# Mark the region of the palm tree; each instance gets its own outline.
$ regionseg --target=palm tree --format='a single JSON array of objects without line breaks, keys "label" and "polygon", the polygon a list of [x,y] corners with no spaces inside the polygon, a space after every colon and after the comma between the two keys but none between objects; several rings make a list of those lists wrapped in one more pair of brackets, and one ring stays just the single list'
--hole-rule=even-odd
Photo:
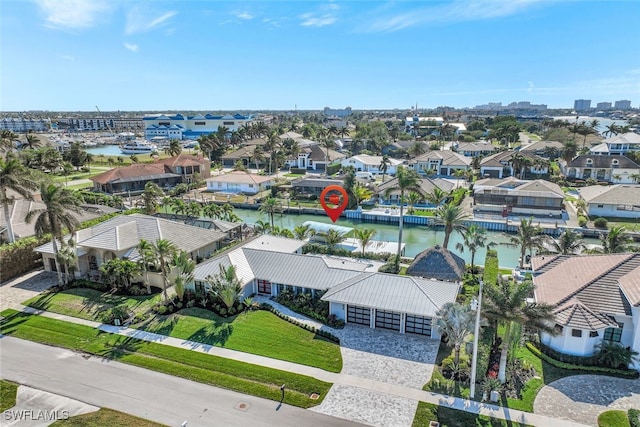
[{"label": "palm tree", "polygon": [[601,234],[600,238],[603,248],[603,252],[608,254],[617,253],[623,253],[629,251],[629,246],[633,239],[624,226],[612,226],[606,235]]},{"label": "palm tree", "polygon": [[182,147],[179,140],[175,139],[172,139],[167,147],[167,148],[163,151],[171,157],[178,156],[182,151]]},{"label": "palm tree", "polygon": [[58,253],[58,241],[62,242],[63,235],[66,231],[73,234],[79,225],[78,219],[72,215],[72,212],[78,213],[82,212],[81,206],[81,200],[70,190],[51,183],[43,183],[40,187],[40,193],[44,208],[36,209],[30,211],[25,218],[26,222],[29,223],[35,218],[34,230],[37,236],[41,237],[47,234],[51,234],[51,238],[59,284],[63,283],[62,273],[57,255]]},{"label": "palm tree", "polygon": [[604,136],[609,136],[609,137],[617,135],[620,131],[620,127],[616,124],[615,123],[611,123],[611,124],[607,126],[605,131],[603,133]]},{"label": "palm tree", "polygon": [[621,368],[624,369],[628,369],[629,364],[638,360],[638,352],[617,342],[609,340],[603,340],[596,346],[597,352],[595,355],[595,360],[599,365],[615,369]]},{"label": "palm tree", "polygon": [[301,240],[305,240],[309,238],[315,234],[315,230],[312,229],[309,224],[304,224],[306,225],[299,225],[294,228],[293,233],[296,239]]},{"label": "palm tree", "polygon": [[214,276],[209,276],[205,279],[211,286],[213,296],[221,301],[228,309],[232,307],[239,298],[242,293],[242,284],[238,279],[236,275],[235,267],[231,265],[225,268],[223,265],[220,265],[220,272]]},{"label": "palm tree", "polygon": [[12,190],[27,200],[33,200],[32,191],[38,187],[37,183],[27,169],[23,165],[18,158],[9,153],[5,158],[0,157],[0,202],[2,205],[7,226],[8,242],[11,243],[15,241],[15,237],[12,226],[9,206],[13,203],[13,199],[7,195],[7,190]]},{"label": "palm tree", "polygon": [[359,242],[362,248],[362,255],[364,256],[367,245],[372,241],[377,231],[374,229],[363,228],[361,229],[354,229],[354,236]]},{"label": "palm tree", "polygon": [[5,151],[11,151],[14,147],[14,141],[18,140],[18,136],[15,132],[8,130],[0,130],[0,150]]},{"label": "palm tree", "polygon": [[485,300],[482,308],[485,316],[494,321],[504,326],[498,378],[503,384],[506,379],[506,366],[511,337],[511,327],[514,322],[530,328],[538,329],[553,334],[554,309],[552,305],[533,303],[527,303],[526,299],[533,295],[534,286],[531,281],[519,282],[503,280],[499,280],[497,284],[486,284],[485,289]]},{"label": "palm tree", "polygon": [[630,175],[630,179],[635,183],[640,183],[640,173],[635,173]]},{"label": "palm tree", "polygon": [[436,215],[436,222],[444,226],[444,233],[443,248],[447,249],[449,242],[450,236],[454,230],[462,234],[466,229],[464,222],[468,216],[460,206],[457,206],[452,203],[448,203],[439,207],[438,207],[435,213]]},{"label": "palm tree", "polygon": [[168,299],[167,289],[169,281],[169,277],[171,273],[171,263],[178,249],[173,243],[165,239],[159,239],[152,245],[152,249],[155,259],[155,264],[159,267],[163,282],[163,297],[166,302]]},{"label": "palm tree", "polygon": [[76,263],[78,258],[76,252],[75,243],[71,237],[67,243],[63,242],[56,256],[58,258],[58,262],[62,265],[65,272],[64,279],[65,284],[69,283],[74,276],[74,273],[76,269]]},{"label": "palm tree", "polygon": [[439,309],[436,314],[436,327],[439,333],[447,336],[447,345],[454,348],[454,365],[459,363],[460,350],[466,339],[473,331],[475,323],[474,314],[469,305],[464,305],[457,303],[448,302]]},{"label": "palm tree", "polygon": [[413,191],[422,194],[423,192],[420,186],[420,178],[414,169],[407,169],[402,166],[398,166],[396,176],[395,184],[385,190],[385,197],[388,198],[393,192],[400,191],[400,198],[399,196],[400,203],[399,228],[397,254],[395,261],[396,265],[396,271],[398,271],[401,254],[402,238],[403,227],[404,205],[403,201],[406,193]]},{"label": "palm tree", "polygon": [[379,167],[379,169],[382,173],[382,180],[383,184],[385,180],[385,176],[388,170],[388,166],[392,163],[387,155],[383,155]]},{"label": "palm tree", "polygon": [[260,220],[257,220],[255,224],[254,225],[254,233],[257,234],[263,234],[267,233],[271,230],[271,226],[268,222]]},{"label": "palm tree", "polygon": [[578,151],[578,149],[577,144],[573,141],[567,141],[564,143],[564,147],[561,154],[562,159],[566,161],[567,163],[571,161],[576,155]]},{"label": "palm tree", "polygon": [[142,195],[142,200],[144,213],[150,215],[156,213],[159,206],[159,198],[163,196],[163,192],[158,185],[151,181],[149,181],[145,186],[144,191]]},{"label": "palm tree", "polygon": [[373,196],[373,192],[369,189],[357,182],[352,191],[352,195],[354,196],[356,203],[356,207],[359,207],[361,202],[369,199]]},{"label": "palm tree", "polygon": [[526,251],[536,249],[540,249],[544,248],[544,244],[548,241],[548,237],[542,234],[542,229],[538,226],[534,226],[532,223],[532,219],[528,219],[522,218],[517,230],[517,234],[509,238],[509,243],[504,243],[504,245],[520,248],[520,260],[519,265],[522,270],[524,264]]},{"label": "palm tree", "polygon": [[559,253],[563,255],[569,255],[579,253],[586,248],[583,238],[582,240],[582,234],[576,232],[571,229],[566,229],[568,230],[563,231],[557,239],[550,240],[553,251]]},{"label": "palm tree", "polygon": [[476,253],[479,248],[490,247],[494,244],[492,243],[486,243],[488,237],[486,233],[486,229],[475,224],[471,224],[462,235],[463,237],[463,243],[456,243],[456,249],[463,253],[466,246],[471,254],[471,272],[475,272],[475,267],[474,262]]},{"label": "palm tree", "polygon": [[27,134],[26,137],[26,141],[24,145],[28,148],[30,149],[34,149],[38,148],[42,145],[40,139],[36,136],[32,134]]},{"label": "palm tree", "polygon": [[269,216],[270,222],[272,229],[274,226],[274,214],[282,212],[282,206],[280,202],[277,198],[271,197],[263,201],[258,211]]},{"label": "palm tree", "polygon": [[172,265],[175,269],[176,274],[175,281],[175,288],[179,301],[182,302],[184,297],[185,288],[187,284],[193,282],[194,278],[195,262],[191,259],[186,251],[182,250],[175,254],[172,261]]},{"label": "palm tree", "polygon": [[418,203],[423,199],[422,195],[416,192],[411,192],[407,195],[406,199],[408,206],[408,214],[412,215],[415,211],[414,206]]},{"label": "palm tree", "polygon": [[137,155],[134,154],[130,156],[130,158],[131,162],[135,164],[139,162],[139,159]]},{"label": "palm tree", "polygon": [[449,195],[449,193],[444,191],[438,187],[434,187],[434,189],[429,193],[425,196],[426,200],[430,203],[437,207],[438,206],[443,202],[446,200]]},{"label": "palm tree", "polygon": [[345,236],[337,230],[332,228],[328,230],[325,236],[325,241],[330,250],[332,250],[340,243],[345,240]]},{"label": "palm tree", "polygon": [[453,174],[457,179],[457,184],[456,188],[459,188],[460,186],[460,179],[466,176],[467,172],[466,170],[462,169],[457,169],[455,170],[454,170]]},{"label": "palm tree", "polygon": [[140,240],[137,246],[137,250],[140,257],[138,262],[144,274],[144,282],[147,289],[147,293],[151,295],[151,289],[150,284],[148,278],[148,269],[150,265],[155,267],[155,263],[156,259],[154,252],[154,248],[151,243],[144,239],[140,239]]}]

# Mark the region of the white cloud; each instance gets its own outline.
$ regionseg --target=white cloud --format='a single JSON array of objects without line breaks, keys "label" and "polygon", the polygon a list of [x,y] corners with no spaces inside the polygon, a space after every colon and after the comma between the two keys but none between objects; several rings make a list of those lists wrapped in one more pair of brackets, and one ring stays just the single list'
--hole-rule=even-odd
[{"label": "white cloud", "polygon": [[90,28],[96,25],[100,15],[110,10],[111,6],[108,2],[100,0],[35,0],[38,6],[45,19],[45,25],[50,28],[65,30],[82,30]]},{"label": "white cloud", "polygon": [[125,33],[129,35],[136,33],[147,32],[163,26],[167,24],[171,18],[178,13],[175,11],[170,11],[157,15],[150,13],[150,12],[139,7],[135,7],[128,12],[126,20]]},{"label": "white cloud", "polygon": [[125,41],[124,46],[125,48],[133,52],[137,52],[139,50],[139,46],[135,44],[126,43]]},{"label": "white cloud", "polygon": [[537,4],[553,2],[549,0],[455,0],[444,5],[430,6],[395,14],[389,10],[390,6],[386,5],[374,12],[374,17],[368,19],[366,24],[360,28],[360,32],[392,32],[419,25],[455,23],[500,18],[519,14]]},{"label": "white cloud", "polygon": [[244,11],[243,12],[239,12],[235,13],[235,17],[236,17],[243,20],[251,20],[255,18],[255,15],[252,15],[251,13]]},{"label": "white cloud", "polygon": [[301,21],[300,25],[307,27],[322,27],[334,24],[337,20],[336,13],[340,10],[340,6],[334,3],[329,3],[327,4],[323,4],[318,7],[317,12],[311,12],[298,15],[298,17]]}]

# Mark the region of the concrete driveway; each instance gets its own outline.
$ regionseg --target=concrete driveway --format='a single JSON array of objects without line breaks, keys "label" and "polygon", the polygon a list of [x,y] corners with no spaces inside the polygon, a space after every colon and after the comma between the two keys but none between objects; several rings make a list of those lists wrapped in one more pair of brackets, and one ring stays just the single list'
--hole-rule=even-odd
[{"label": "concrete driveway", "polygon": [[7,281],[0,285],[0,311],[10,308],[14,308],[18,309],[21,303],[39,294],[57,283],[57,275],[53,272],[46,272],[43,270],[37,270]]},{"label": "concrete driveway", "polygon": [[[431,378],[440,341],[412,334],[400,334],[396,332],[353,325],[348,325],[342,330],[335,331],[341,340],[341,351],[343,359],[343,367],[341,374],[349,375],[412,388],[421,389]],[[387,394],[345,385],[334,385],[320,406],[311,409],[322,413],[376,426],[393,427],[411,426],[417,406],[417,401]]]},{"label": "concrete driveway", "polygon": [[576,375],[563,378],[553,382],[543,387],[538,394],[534,403],[534,413],[577,422],[589,425],[597,426],[597,417],[601,412],[612,409],[627,410],[631,408],[640,408],[640,380],[633,380],[596,375]]}]

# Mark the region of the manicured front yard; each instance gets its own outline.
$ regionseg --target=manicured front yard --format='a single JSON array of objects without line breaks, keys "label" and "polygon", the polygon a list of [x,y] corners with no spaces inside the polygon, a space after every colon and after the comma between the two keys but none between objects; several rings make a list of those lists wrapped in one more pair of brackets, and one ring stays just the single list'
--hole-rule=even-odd
[{"label": "manicured front yard", "polygon": [[165,427],[165,425],[157,423],[141,418],[124,413],[109,409],[104,408],[95,412],[71,417],[66,420],[59,420],[50,425],[53,427],[101,427],[105,426],[114,427],[129,427],[133,426],[140,427]]},{"label": "manicured front yard", "polygon": [[505,427],[526,426],[523,424],[491,417],[478,415],[445,407],[431,404],[423,402],[419,402],[415,416],[412,425],[414,427],[424,427],[428,426],[430,421],[438,421],[442,427],[471,427],[478,426]]},{"label": "manicured front yard", "polygon": [[270,312],[261,310],[246,312],[231,318],[222,318],[211,312],[200,308],[189,308],[168,316],[158,316],[138,328],[147,331],[245,352],[317,367],[332,372],[339,372],[342,368],[342,360],[339,346],[312,333],[281,319]]},{"label": "manicured front yard", "polygon": [[[90,327],[5,309],[1,314],[5,318],[1,325],[1,333],[14,337],[56,346],[104,357],[137,366],[207,384],[277,401],[281,398],[280,384],[288,384],[284,403],[306,408],[320,404],[329,390],[331,384],[309,377],[183,349],[102,332]],[[317,393],[321,396],[316,401],[310,398],[311,393]]]},{"label": "manicured front yard", "polygon": [[8,381],[4,380],[0,380],[0,413],[16,405],[16,396],[17,392],[18,384]]},{"label": "manicured front yard", "polygon": [[[157,315],[148,321],[130,326],[151,332],[292,362],[320,368],[332,372],[340,372],[342,365],[340,349],[338,345],[290,323],[267,311],[251,311],[233,317],[223,318],[207,310],[196,308],[189,308],[168,316]],[[161,300],[161,295],[133,297],[114,295],[86,288],[75,288],[56,293],[44,294],[28,300],[23,304],[39,309],[95,321],[102,321],[101,313],[117,305],[125,305],[136,314],[146,312],[152,305]]]},{"label": "manicured front yard", "polygon": [[103,312],[108,310],[115,306],[127,305],[128,309],[136,313],[142,313],[146,311],[159,301],[161,301],[162,295],[158,294],[141,296],[128,296],[114,295],[87,288],[72,288],[56,293],[46,293],[39,295],[24,302],[23,305],[29,306],[34,308],[89,320],[100,321]]}]

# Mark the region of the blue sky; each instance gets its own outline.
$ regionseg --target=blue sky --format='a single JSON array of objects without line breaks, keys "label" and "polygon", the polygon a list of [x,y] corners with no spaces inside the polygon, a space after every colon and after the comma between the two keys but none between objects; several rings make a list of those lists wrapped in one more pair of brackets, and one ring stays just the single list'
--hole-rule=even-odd
[{"label": "blue sky", "polygon": [[492,0],[440,1],[282,1],[238,1],[34,0],[3,0],[0,12],[1,44],[1,111],[46,110],[93,110],[97,104],[101,110],[196,110],[321,109],[325,107],[367,109],[451,106],[466,107],[492,102],[528,101],[548,104],[550,108],[573,107],[573,99],[584,98],[597,102],[630,99],[635,108],[640,102],[640,1]]}]

